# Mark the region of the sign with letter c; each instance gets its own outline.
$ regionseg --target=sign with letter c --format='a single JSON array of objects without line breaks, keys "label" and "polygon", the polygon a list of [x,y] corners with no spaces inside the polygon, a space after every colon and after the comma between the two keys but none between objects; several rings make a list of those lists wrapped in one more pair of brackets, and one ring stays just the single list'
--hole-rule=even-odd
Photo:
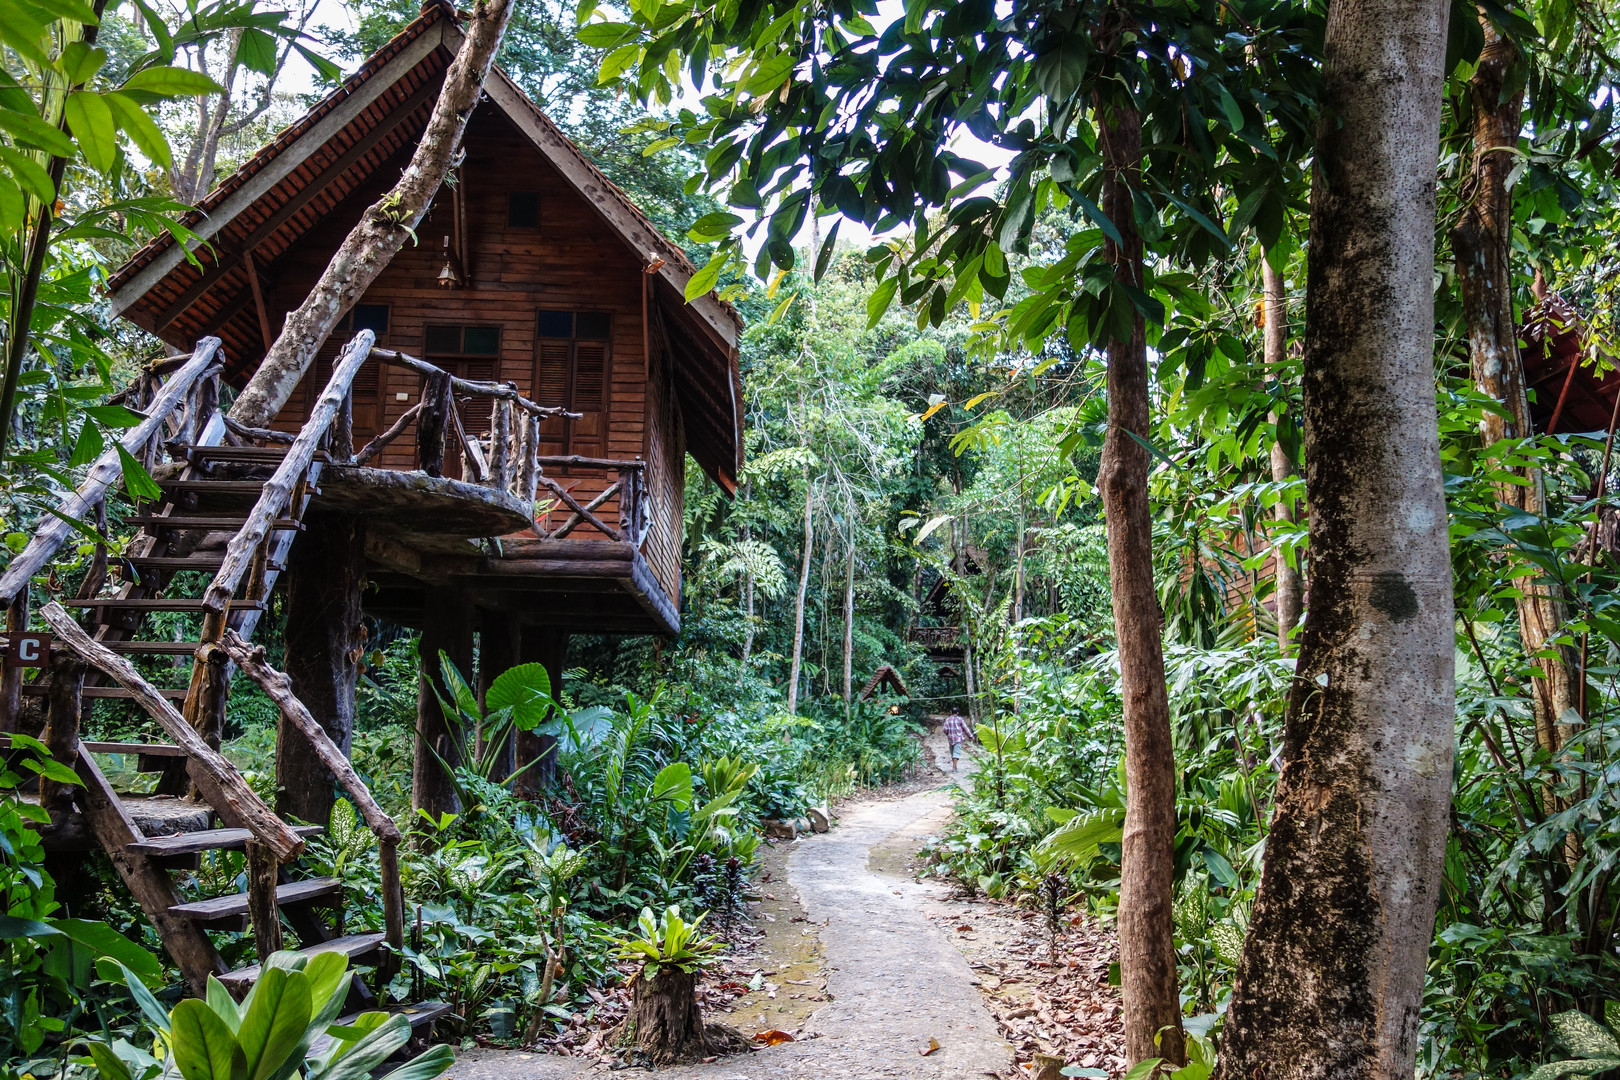
[{"label": "sign with letter c", "polygon": [[23,633],[13,633],[8,635],[8,645],[3,655],[7,666],[18,668],[42,668],[48,665],[52,638],[50,634]]}]

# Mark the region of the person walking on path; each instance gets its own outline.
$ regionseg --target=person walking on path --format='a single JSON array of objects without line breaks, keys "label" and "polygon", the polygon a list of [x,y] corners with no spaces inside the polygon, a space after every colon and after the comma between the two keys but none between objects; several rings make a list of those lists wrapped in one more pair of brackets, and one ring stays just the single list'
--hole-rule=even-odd
[{"label": "person walking on path", "polygon": [[952,771],[956,771],[963,752],[964,744],[973,733],[969,722],[957,712],[953,711],[943,722],[942,731],[949,743]]}]

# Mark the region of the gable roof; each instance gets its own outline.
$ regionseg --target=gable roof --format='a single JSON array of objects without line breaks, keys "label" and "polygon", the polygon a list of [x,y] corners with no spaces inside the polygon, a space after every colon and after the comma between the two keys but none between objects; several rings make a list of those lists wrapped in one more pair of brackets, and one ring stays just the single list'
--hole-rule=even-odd
[{"label": "gable roof", "polygon": [[[242,380],[263,354],[249,271],[270,263],[322,223],[395,157],[409,152],[425,128],[446,69],[463,39],[449,0],[425,0],[421,14],[314,107],[217,185],[181,222],[208,243],[192,245],[195,263],[168,233],[146,244],[108,279],[113,311],[177,347],[186,349],[203,334],[219,333],[235,363],[226,374]],[[659,262],[652,290],[662,340],[671,351],[690,452],[723,487],[732,488],[742,457],[742,399],[737,347],[743,320],[713,292],[685,304],[684,290],[695,269],[685,255],[560,130],[505,72],[492,68],[480,108],[496,107],[580,194],[643,267]]]}]

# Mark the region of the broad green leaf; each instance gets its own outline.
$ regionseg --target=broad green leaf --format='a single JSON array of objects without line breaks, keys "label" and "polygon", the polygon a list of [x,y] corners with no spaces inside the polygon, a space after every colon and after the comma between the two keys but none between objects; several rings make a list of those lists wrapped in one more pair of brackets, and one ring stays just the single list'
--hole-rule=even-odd
[{"label": "broad green leaf", "polygon": [[166,171],[172,164],[171,151],[164,134],[136,100],[116,91],[103,95],[118,126],[128,134],[142,153],[156,165]]},{"label": "broad green leaf", "polygon": [[162,495],[162,489],[150,475],[142,464],[126,451],[120,442],[115,444],[122,470],[126,491],[131,499],[154,500]]},{"label": "broad green leaf", "polygon": [[135,90],[166,97],[194,96],[223,93],[223,88],[211,78],[198,72],[172,66],[158,66],[144,69],[135,73],[122,85],[124,90]]},{"label": "broad green leaf", "polygon": [[239,1032],[241,1025],[241,1008],[238,1003],[217,979],[211,974],[206,982],[205,1001],[227,1024],[233,1031]]},{"label": "broad green leaf", "polygon": [[311,1019],[312,1010],[310,981],[304,973],[266,969],[255,986],[253,999],[242,1017],[238,1037],[246,1062],[248,1080],[269,1080],[298,1048]]},{"label": "broad green leaf", "polygon": [[276,40],[264,30],[254,27],[243,30],[239,41],[237,55],[241,63],[250,70],[263,75],[273,74],[277,57]]},{"label": "broad green leaf", "polygon": [[171,1015],[170,1042],[177,1066],[184,1080],[247,1080],[246,1061],[241,1047],[223,1019],[204,1002],[196,999],[185,999],[178,1004]]},{"label": "broad green leaf", "polygon": [[880,281],[867,300],[868,329],[874,328],[879,323],[893,301],[899,283],[897,278],[892,276]]},{"label": "broad green leaf", "polygon": [[67,122],[89,165],[100,172],[110,171],[117,160],[118,147],[116,135],[117,130],[110,107],[99,94],[88,91],[80,91],[69,95],[65,108]]},{"label": "broad green leaf", "polygon": [[37,938],[63,936],[63,931],[47,923],[10,915],[0,915],[0,939]]},{"label": "broad green leaf", "polygon": [[1620,1057],[1620,1043],[1610,1031],[1582,1012],[1576,1011],[1567,1011],[1550,1016],[1549,1025],[1558,1041],[1575,1054],[1585,1058],[1609,1058]]},{"label": "broad green leaf", "polygon": [[433,1080],[448,1071],[455,1061],[454,1052],[450,1046],[443,1044],[437,1044],[404,1065],[388,1073],[388,1080]]},{"label": "broad green leaf", "polygon": [[106,63],[108,56],[107,50],[91,46],[82,40],[69,43],[64,49],[56,65],[72,85],[81,85],[89,81]]},{"label": "broad green leaf", "polygon": [[411,1031],[409,1020],[403,1015],[397,1014],[389,1017],[385,1023],[354,1044],[343,1044],[348,1048],[323,1068],[312,1069],[306,1080],[365,1080],[373,1070],[409,1040]]},{"label": "broad green leaf", "polygon": [[161,982],[163,976],[162,967],[156,956],[143,945],[129,939],[105,922],[74,919],[54,919],[50,922],[75,942],[91,951],[98,957],[110,957],[121,964],[147,986],[156,985]]},{"label": "broad green leaf", "polygon": [[56,192],[48,172],[34,157],[7,147],[0,147],[0,162],[28,195],[45,204],[54,203]]},{"label": "broad green leaf", "polygon": [[649,790],[648,799],[653,802],[667,801],[678,809],[686,809],[691,805],[692,795],[692,776],[690,766],[683,762],[674,762],[664,767],[656,776]]},{"label": "broad green leaf", "polygon": [[112,1051],[111,1047],[98,1041],[88,1041],[86,1045],[90,1055],[96,1066],[102,1080],[133,1080],[126,1064]]},{"label": "broad green leaf", "polygon": [[621,46],[609,53],[604,59],[599,70],[598,85],[607,85],[635,64],[642,52],[641,44],[634,42]]},{"label": "broad green leaf", "polygon": [[552,689],[549,676],[543,664],[529,663],[516,666],[502,673],[490,684],[485,696],[486,707],[492,711],[510,708],[517,728],[527,732],[544,721],[552,704]]},{"label": "broad green leaf", "polygon": [[602,49],[611,49],[619,47],[635,33],[634,27],[624,23],[612,22],[592,22],[579,27],[575,35],[581,43],[591,48]]},{"label": "broad green leaf", "polygon": [[77,153],[72,141],[57,128],[45,122],[31,106],[27,111],[0,106],[0,129],[10,134],[21,142],[27,143],[59,157],[72,158]]},{"label": "broad green leaf", "polygon": [[684,291],[685,299],[689,302],[711,291],[715,286],[721,273],[730,257],[726,251],[716,253],[703,268],[696,272],[688,282]]}]

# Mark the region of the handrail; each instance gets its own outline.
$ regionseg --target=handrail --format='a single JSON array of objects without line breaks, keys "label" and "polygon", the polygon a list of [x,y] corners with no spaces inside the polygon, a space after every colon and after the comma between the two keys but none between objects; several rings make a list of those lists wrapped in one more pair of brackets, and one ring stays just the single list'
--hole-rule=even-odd
[{"label": "handrail", "polygon": [[292,690],[289,677],[268,663],[263,645],[250,645],[229,628],[222,639],[222,648],[242,671],[255,681],[278,706],[283,716],[308,739],[317,756],[351,798],[363,818],[378,840],[381,863],[385,929],[388,943],[398,955],[403,948],[404,898],[396,851],[402,835],[394,819],[381,809],[369,788],[360,778],[347,758]]},{"label": "handrail", "polygon": [[[583,414],[568,411],[559,406],[542,406],[525,397],[513,387],[492,383],[473,381],[450,375],[452,389],[466,393],[509,400],[534,416],[580,419]],[[438,374],[443,370],[426,361],[396,350],[377,348],[372,352],[379,360],[401,366],[425,375]]]},{"label": "handrail", "polygon": [[155,688],[145,680],[128,660],[92,639],[58,602],[48,602],[40,613],[59,639],[74,652],[130,691],[138,704],[152,716],[188,757],[188,772],[210,805],[232,824],[241,824],[282,863],[296,857],[305,844],[250,787],[236,767],[213,748]]},{"label": "handrail", "polygon": [[144,448],[160,431],[177,407],[186,401],[192,387],[211,367],[221,346],[219,337],[200,338],[190,359],[166,382],[145,412],[147,417],[95,462],[78,488],[58,505],[55,517],[40,524],[27,546],[11,562],[0,579],[0,608],[8,606],[34,575],[44,567],[74,530],[66,519],[80,519],[89,514],[108,489],[123,473],[119,447],[133,457],[142,458]]},{"label": "handrail", "polygon": [[361,330],[342,352],[330,378],[304,426],[261,493],[245,524],[230,541],[222,564],[206,592],[203,600],[204,621],[202,643],[218,642],[224,630],[224,616],[240,582],[251,567],[255,554],[269,534],[272,525],[282,514],[326,436],[327,431],[349,391],[353,378],[372,350],[375,338],[373,331]]}]

